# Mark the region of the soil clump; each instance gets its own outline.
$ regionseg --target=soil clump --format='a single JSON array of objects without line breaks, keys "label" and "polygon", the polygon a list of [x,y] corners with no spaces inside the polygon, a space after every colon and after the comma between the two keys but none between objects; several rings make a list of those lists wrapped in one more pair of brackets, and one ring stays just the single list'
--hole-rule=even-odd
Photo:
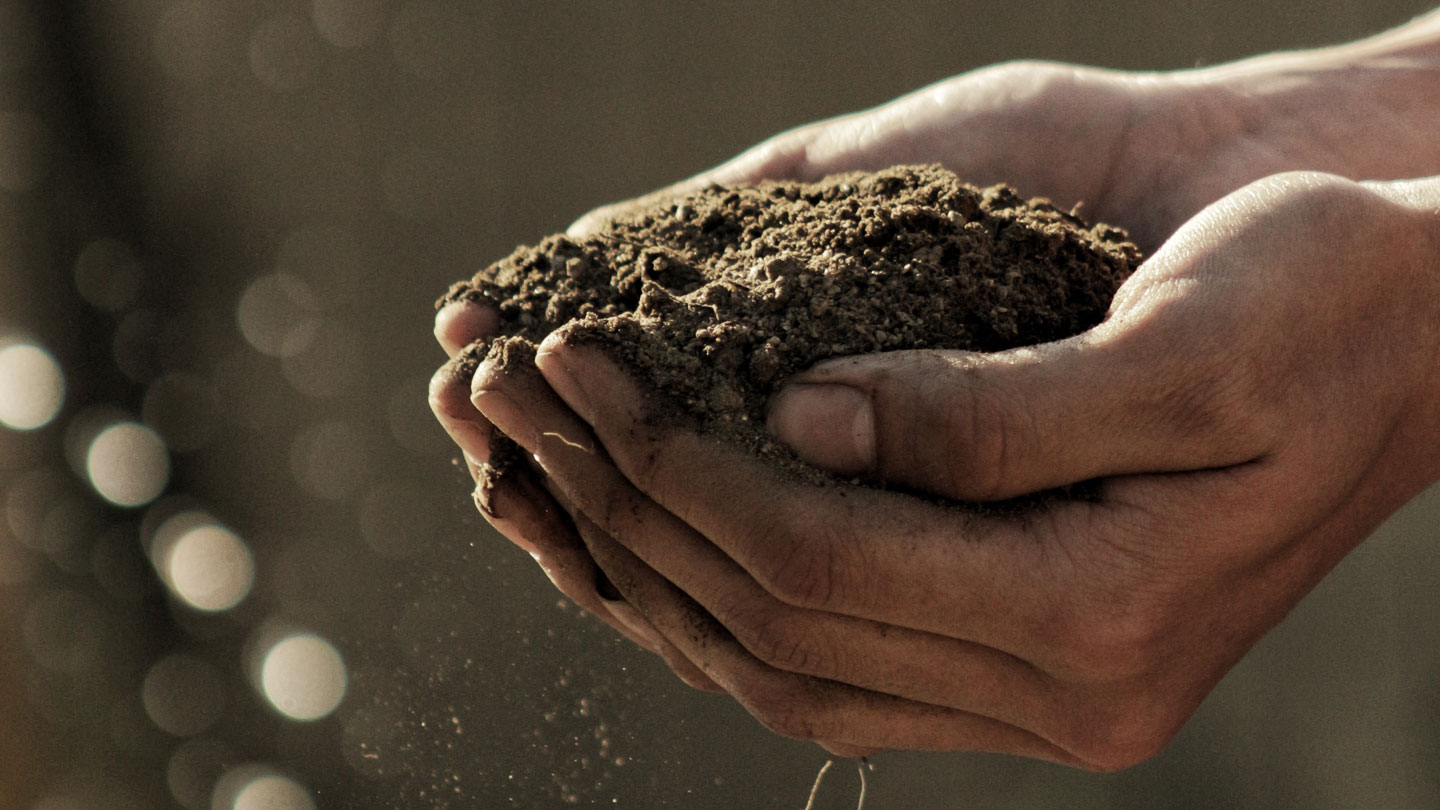
[{"label": "soil clump", "polygon": [[[765,403],[787,377],[827,358],[906,349],[950,349],[991,352],[1073,336],[1102,321],[1116,289],[1140,262],[1139,250],[1118,227],[1088,223],[1042,199],[1026,200],[1006,185],[976,189],[939,166],[908,166],[876,172],[835,175],[816,183],[772,182],[740,187],[715,186],[621,218],[589,237],[550,236],[533,247],[523,247],[449,290],[441,304],[464,298],[496,307],[501,317],[500,335],[469,350],[476,359],[483,351],[512,367],[533,366],[535,343],[564,325],[569,341],[599,343],[654,392],[657,418],[681,420],[726,437],[818,481],[826,477],[765,436]],[[521,457],[505,439],[495,450],[495,464]]]}]

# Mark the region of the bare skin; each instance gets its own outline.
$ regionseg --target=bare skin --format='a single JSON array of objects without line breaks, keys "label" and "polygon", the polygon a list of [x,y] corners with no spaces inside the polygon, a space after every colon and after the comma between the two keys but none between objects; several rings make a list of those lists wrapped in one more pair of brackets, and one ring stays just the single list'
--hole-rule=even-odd
[{"label": "bare skin", "polygon": [[[990,500],[1098,478],[1096,502],[1061,502],[1019,518],[976,517],[891,491],[796,484],[741,452],[689,431],[657,428],[644,393],[598,350],[566,345],[563,330],[541,344],[540,376],[442,368],[432,388],[432,405],[472,464],[484,461],[490,431],[499,428],[536,456],[538,470],[492,498],[492,523],[535,555],[561,589],[667,660],[689,684],[727,692],[771,728],[848,755],[886,747],[1001,751],[1109,771],[1155,754],[1236,661],[1390,513],[1440,476],[1440,177],[1437,130],[1435,15],[1381,38],[1309,54],[1277,55],[1201,72],[1135,75],[1025,62],[971,73],[872,111],[786,133],[689,184],[814,175],[935,159],[980,182],[1002,179],[1131,229],[1154,254],[1122,288],[1103,324],[1071,340],[994,355],[907,351],[832,361],[796,376],[772,403],[769,428],[811,462],[963,500]],[[450,353],[495,329],[494,314],[472,307],[442,311],[436,334]],[[1108,163],[1063,160],[1070,152],[1113,155]],[[597,595],[597,566],[608,578],[610,600]],[[576,223],[582,231],[615,211],[610,208]]]}]

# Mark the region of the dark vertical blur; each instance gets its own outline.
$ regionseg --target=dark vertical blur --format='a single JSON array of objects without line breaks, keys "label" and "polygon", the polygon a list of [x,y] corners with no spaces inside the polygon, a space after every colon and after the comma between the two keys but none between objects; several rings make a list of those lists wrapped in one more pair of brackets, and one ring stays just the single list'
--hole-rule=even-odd
[{"label": "dark vertical blur", "polygon": [[[785,127],[871,105],[956,72],[1011,58],[1048,58],[1135,69],[1187,68],[1269,50],[1343,41],[1397,24],[1427,8],[1426,2],[1062,2],[738,3],[719,8],[646,0],[594,3],[435,0],[0,0],[0,627],[0,807],[24,810],[589,807],[800,807],[825,756],[815,747],[773,737],[724,699],[694,693],[557,596],[537,570],[475,518],[466,479],[424,405],[425,381],[441,357],[429,335],[430,302],[448,283],[599,204],[679,179]],[[1434,493],[1390,522],[1229,677],[1164,755],[1109,778],[995,756],[888,754],[876,758],[867,807],[1419,807],[1440,805],[1436,558]],[[858,777],[837,767],[815,807],[853,807]]]}]

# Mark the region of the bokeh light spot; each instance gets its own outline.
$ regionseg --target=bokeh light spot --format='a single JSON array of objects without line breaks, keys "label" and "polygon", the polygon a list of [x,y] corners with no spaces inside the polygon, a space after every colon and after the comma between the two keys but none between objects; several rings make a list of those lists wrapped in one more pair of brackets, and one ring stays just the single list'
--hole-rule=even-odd
[{"label": "bokeh light spot", "polygon": [[265,765],[251,763],[232,768],[221,775],[214,787],[210,803],[210,810],[315,810],[315,805],[308,790],[292,778],[277,773],[275,769]]},{"label": "bokeh light spot", "polygon": [[160,437],[150,428],[134,422],[121,422],[102,430],[90,444],[86,456],[87,477],[100,495],[115,505],[131,507],[143,505],[157,498],[168,484],[170,469],[168,453]]},{"label": "bokeh light spot", "polygon": [[141,695],[146,714],[157,727],[174,736],[191,736],[206,730],[217,721],[225,709],[226,697],[222,674],[212,665],[200,658],[182,654],[167,656],[152,666],[143,681]]},{"label": "bokeh light spot", "polygon": [[313,634],[299,634],[283,638],[266,652],[261,668],[260,681],[264,695],[279,712],[292,719],[306,721],[319,719],[331,713],[343,699],[347,683],[347,670],[339,652],[327,641]]},{"label": "bokeh light spot", "polygon": [[59,411],[64,399],[64,378],[59,365],[47,351],[33,344],[19,343],[0,348],[0,424],[15,430],[29,430],[39,428],[51,422]]},{"label": "bokeh light spot", "polygon": [[241,538],[227,528],[212,524],[201,524],[184,530],[167,548],[156,548],[156,553],[162,555],[160,567],[164,579],[177,597],[195,609],[208,612],[224,611],[238,605],[250,592],[254,577],[254,563],[250,550]]},{"label": "bokeh light spot", "polygon": [[288,777],[277,775],[269,775],[254,779],[241,788],[234,801],[233,810],[314,810],[315,806],[307,790],[302,786]]},{"label": "bokeh light spot", "polygon": [[243,336],[257,350],[270,356],[285,357],[300,353],[310,345],[320,324],[314,296],[305,281],[290,275],[277,273],[260,277],[253,281],[242,295],[238,308],[238,321]]}]

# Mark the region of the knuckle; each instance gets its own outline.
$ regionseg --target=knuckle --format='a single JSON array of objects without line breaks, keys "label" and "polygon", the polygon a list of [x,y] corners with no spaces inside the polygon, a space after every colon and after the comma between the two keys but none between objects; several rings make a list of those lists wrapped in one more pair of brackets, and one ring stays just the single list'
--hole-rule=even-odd
[{"label": "knuckle", "polygon": [[1122,698],[1105,700],[1102,706],[1076,723],[1070,732],[1070,751],[1082,760],[1088,769],[1100,772],[1114,772],[1138,765],[1159,753],[1176,733],[1180,724],[1173,709],[1162,701],[1145,693]]},{"label": "knuckle", "polygon": [[470,384],[464,376],[462,366],[455,361],[450,361],[440,367],[432,376],[428,385],[428,401],[432,411],[439,417],[454,417],[474,411],[470,398]]},{"label": "knuckle", "polygon": [[793,606],[814,609],[825,609],[832,605],[837,589],[835,564],[831,545],[817,540],[809,533],[790,533],[777,537],[776,551],[766,570],[758,578],[764,588],[782,602]]},{"label": "knuckle", "polygon": [[[1161,434],[1198,450],[1215,466],[1246,461],[1263,453],[1284,427],[1276,395],[1284,388],[1284,380],[1277,378],[1273,357],[1244,349],[1255,325],[1238,322],[1196,332],[1192,319],[1200,313],[1183,311],[1194,304],[1181,293],[1156,293],[1161,300],[1153,304],[1143,323],[1115,340],[1114,349],[1131,364],[1131,377],[1142,382],[1135,386],[1132,408]],[[1161,346],[1191,345],[1187,352],[1162,351]]]},{"label": "knuckle", "polygon": [[1089,684],[1106,685],[1135,681],[1151,673],[1157,664],[1158,652],[1165,636],[1165,628],[1152,612],[1137,605],[1134,600],[1126,599],[1123,604],[1113,604],[1107,609],[1069,617],[1060,623],[1061,664],[1075,679]]},{"label": "knuckle", "polygon": [[1176,433],[1193,441],[1220,442],[1227,456],[1248,456],[1259,453],[1277,431],[1274,419],[1277,410],[1267,406],[1269,376],[1262,373],[1255,358],[1240,356],[1216,346],[1215,351],[1205,353],[1216,360],[1212,363],[1191,363],[1189,373],[1170,375],[1176,382],[1166,391],[1156,410]]},{"label": "knuckle", "polygon": [[741,643],[762,662],[779,670],[821,677],[833,674],[832,656],[827,652],[811,628],[784,609],[732,629]]},{"label": "knuckle", "polygon": [[942,461],[947,467],[936,480],[948,480],[953,493],[966,499],[991,500],[1004,495],[1008,472],[1015,455],[1017,438],[1026,434],[1019,422],[1021,413],[998,386],[971,384],[948,391],[944,423],[949,445]]},{"label": "knuckle", "polygon": [[772,683],[767,683],[742,695],[742,702],[754,717],[764,726],[779,735],[799,740],[813,740],[832,737],[818,707],[800,688]]}]

